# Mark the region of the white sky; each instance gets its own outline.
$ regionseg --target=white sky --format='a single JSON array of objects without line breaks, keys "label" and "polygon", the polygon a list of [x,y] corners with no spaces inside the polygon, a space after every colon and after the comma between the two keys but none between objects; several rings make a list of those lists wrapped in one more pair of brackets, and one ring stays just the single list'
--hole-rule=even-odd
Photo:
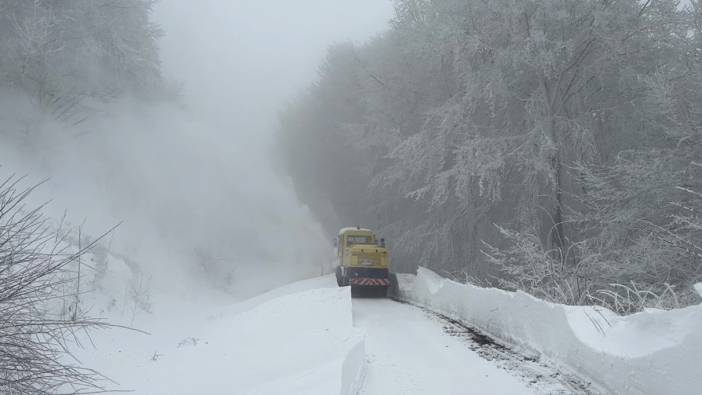
[{"label": "white sky", "polygon": [[361,42],[385,30],[392,15],[392,0],[164,0],[156,7],[155,18],[167,34],[161,42],[165,73],[170,78],[184,83],[186,98],[189,104],[207,112],[212,117],[223,117],[220,123],[249,136],[269,135],[278,109],[315,79],[318,66],[328,46],[336,42],[349,40]]}]

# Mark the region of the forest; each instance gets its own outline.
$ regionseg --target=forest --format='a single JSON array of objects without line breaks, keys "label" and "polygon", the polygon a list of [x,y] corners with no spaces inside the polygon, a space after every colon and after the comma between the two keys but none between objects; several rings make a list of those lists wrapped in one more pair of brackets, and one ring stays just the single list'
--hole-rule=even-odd
[{"label": "forest", "polygon": [[155,0],[126,0],[118,2],[106,0],[80,0],[62,1],[40,0],[1,0],[0,5],[0,49],[3,55],[0,59],[0,84],[4,90],[13,89],[26,93],[37,103],[59,118],[64,117],[79,105],[91,100],[108,101],[124,94],[153,95],[161,83],[160,63],[156,40],[162,35],[159,29],[150,19],[149,15]]},{"label": "forest", "polygon": [[344,225],[365,225],[379,229],[391,245],[393,268],[409,273],[421,265],[465,282],[522,290],[546,300],[570,304],[597,304],[625,314],[649,307],[677,307],[697,302],[691,286],[702,279],[702,6],[699,1],[579,0],[397,0],[390,30],[365,44],[339,43],[330,48],[314,83],[282,112],[276,141],[281,163],[292,178],[296,192],[330,233]]}]

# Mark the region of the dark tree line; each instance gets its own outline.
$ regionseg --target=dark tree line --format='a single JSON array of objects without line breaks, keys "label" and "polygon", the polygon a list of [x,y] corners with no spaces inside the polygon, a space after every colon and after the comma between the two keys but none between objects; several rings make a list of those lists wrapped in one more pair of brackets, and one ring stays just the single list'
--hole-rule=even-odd
[{"label": "dark tree line", "polygon": [[330,48],[317,82],[281,115],[280,152],[300,197],[311,206],[330,232],[342,225],[360,223],[378,228],[392,243],[395,268],[409,271],[420,265],[504,287],[523,289],[547,299],[572,303],[601,303],[624,313],[649,305],[673,306],[694,301],[690,286],[702,280],[700,229],[702,152],[702,14],[697,0],[684,7],[675,1],[595,0],[398,0],[391,30],[365,45],[340,44]]}]

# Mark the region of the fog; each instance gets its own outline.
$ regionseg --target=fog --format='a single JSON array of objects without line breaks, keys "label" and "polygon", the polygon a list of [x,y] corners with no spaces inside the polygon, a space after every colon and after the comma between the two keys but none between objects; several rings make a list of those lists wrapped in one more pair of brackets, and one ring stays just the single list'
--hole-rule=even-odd
[{"label": "fog", "polygon": [[[384,30],[393,10],[389,1],[244,1],[212,0],[204,1],[161,1],[152,15],[165,34],[159,42],[164,77],[180,91],[178,101],[156,104],[124,96],[108,105],[94,104],[87,120],[71,124],[37,112],[31,100],[18,93],[2,96],[7,130],[18,132],[7,134],[0,149],[6,172],[29,175],[27,184],[49,179],[32,197],[34,204],[52,200],[46,211],[57,220],[67,209],[69,222],[94,237],[118,222],[123,224],[106,241],[117,252],[134,258],[159,287],[168,288],[175,280],[183,290],[190,281],[241,295],[250,295],[293,280],[318,275],[330,259],[330,237],[323,232],[308,209],[298,202],[289,181],[272,170],[271,139],[275,130],[278,112],[301,90],[316,78],[317,66],[331,43],[348,40],[360,42]],[[23,130],[31,130],[32,139],[21,137]]]},{"label": "fog", "polygon": [[316,78],[317,68],[329,45],[343,41],[362,42],[385,29],[392,14],[392,2],[388,0],[370,0],[348,1],[341,0],[263,1],[245,1],[206,0],[194,3],[185,1],[163,1],[156,9],[155,18],[167,34],[162,41],[162,56],[166,76],[182,83],[184,95],[189,105],[207,113],[210,118],[236,130],[218,137],[231,137],[238,143],[241,136],[265,140],[271,135],[276,119],[276,113],[286,101],[290,100]]},{"label": "fog", "polygon": [[[699,393],[698,355],[702,309],[702,1],[463,0],[0,0],[0,394],[135,392],[148,394],[249,393],[446,393],[469,386],[505,393]],[[529,348],[527,356],[501,339]],[[441,311],[465,312],[451,321]],[[481,347],[464,347],[474,337]]]}]

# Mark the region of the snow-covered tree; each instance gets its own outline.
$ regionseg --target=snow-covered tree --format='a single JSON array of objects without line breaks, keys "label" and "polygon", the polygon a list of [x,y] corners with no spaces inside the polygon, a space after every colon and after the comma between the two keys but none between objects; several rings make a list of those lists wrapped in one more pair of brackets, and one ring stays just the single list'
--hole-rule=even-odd
[{"label": "snow-covered tree", "polygon": [[[545,283],[534,280],[529,287],[510,281],[529,273],[557,275],[546,295],[579,304],[612,282],[638,281],[661,289],[668,280],[643,268],[669,258],[659,231],[636,255],[649,259],[637,261],[626,253],[636,246],[629,238],[631,226],[616,226],[606,218],[644,219],[671,231],[674,223],[691,223],[680,210],[694,195],[683,180],[700,149],[690,135],[700,128],[697,119],[700,60],[700,12],[697,0],[686,10],[674,2],[551,0],[396,0],[396,15],[390,31],[365,45],[333,48],[316,85],[282,117],[281,142],[283,156],[301,195],[330,228],[361,222],[380,229],[393,243],[396,269],[409,270],[418,265],[485,278],[498,278],[534,292]],[[538,261],[549,267],[558,262],[559,270],[529,267],[526,263]]]},{"label": "snow-covered tree", "polygon": [[22,90],[28,93],[43,106],[61,112],[56,107],[67,107],[78,98],[88,97],[106,99],[122,93],[149,94],[159,89],[161,82],[159,61],[156,43],[161,31],[149,20],[154,0],[126,0],[117,2],[108,0],[70,0],[62,1],[40,0],[0,0],[0,49],[3,54],[0,64],[0,85]]}]

